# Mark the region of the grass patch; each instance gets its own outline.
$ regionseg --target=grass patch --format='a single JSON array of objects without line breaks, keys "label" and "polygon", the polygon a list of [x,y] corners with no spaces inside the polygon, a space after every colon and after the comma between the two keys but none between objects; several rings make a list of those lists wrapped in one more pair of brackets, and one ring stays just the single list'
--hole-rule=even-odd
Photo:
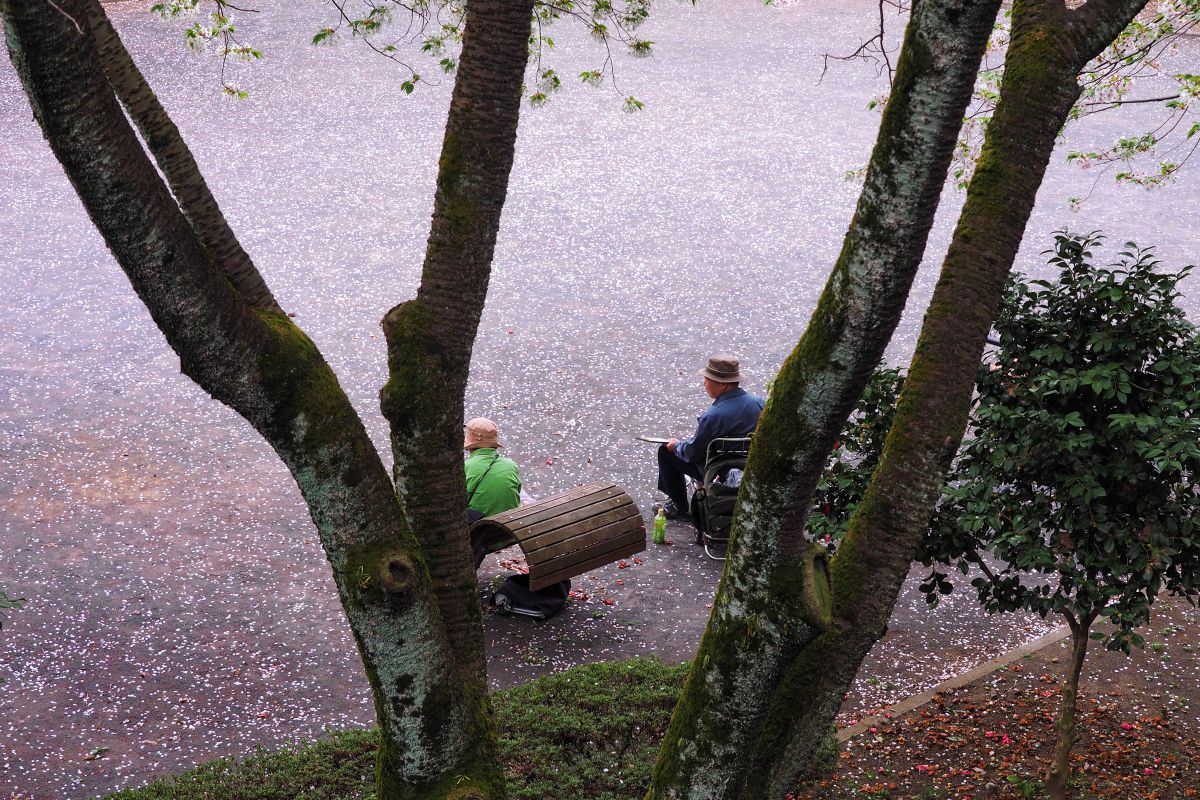
[{"label": "grass patch", "polygon": [[651,767],[686,675],[686,665],[668,666],[652,659],[638,659],[581,666],[495,695],[494,702],[499,723],[501,758],[505,761],[510,795],[514,800],[583,797],[605,800],[642,797],[649,780]]},{"label": "grass patch", "polygon": [[374,797],[374,766],[377,743],[377,730],[338,731],[326,739],[273,752],[261,751],[243,760],[221,759],[205,763],[183,774],[154,782],[140,789],[128,789],[108,796],[112,800],[283,800],[288,797],[309,800],[366,800]]},{"label": "grass patch", "polygon": [[[654,659],[639,658],[581,666],[492,695],[499,726],[499,746],[512,800],[541,800],[552,797],[586,797],[592,800],[620,800],[643,797],[657,750],[686,675],[687,665],[666,665]],[[243,760],[219,759],[175,777],[109,795],[108,800],[374,800],[373,774],[377,735],[375,730],[341,731],[319,741],[274,752],[261,751]]]}]

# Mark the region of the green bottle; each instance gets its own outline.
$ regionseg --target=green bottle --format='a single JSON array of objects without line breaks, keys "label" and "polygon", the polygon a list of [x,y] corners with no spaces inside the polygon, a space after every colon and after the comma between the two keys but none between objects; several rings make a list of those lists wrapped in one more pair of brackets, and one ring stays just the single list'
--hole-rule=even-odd
[{"label": "green bottle", "polygon": [[659,506],[654,520],[652,541],[656,544],[665,544],[665,531],[667,521],[663,507]]}]

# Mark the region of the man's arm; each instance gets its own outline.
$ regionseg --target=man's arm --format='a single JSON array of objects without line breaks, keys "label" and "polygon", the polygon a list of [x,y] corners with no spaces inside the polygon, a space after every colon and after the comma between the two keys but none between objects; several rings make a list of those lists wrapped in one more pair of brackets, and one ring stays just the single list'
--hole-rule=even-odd
[{"label": "man's arm", "polygon": [[697,429],[693,436],[688,439],[676,442],[674,453],[683,461],[701,464],[706,460],[708,444],[715,435],[717,420],[716,415],[712,414],[710,409],[699,417]]}]

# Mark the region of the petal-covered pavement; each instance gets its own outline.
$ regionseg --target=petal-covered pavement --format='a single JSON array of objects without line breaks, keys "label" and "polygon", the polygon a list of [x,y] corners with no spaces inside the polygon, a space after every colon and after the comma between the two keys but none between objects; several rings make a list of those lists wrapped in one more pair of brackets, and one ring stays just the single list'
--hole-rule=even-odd
[{"label": "petal-covered pavement", "polygon": [[[200,761],[319,735],[328,728],[371,724],[370,698],[306,509],[284,468],[246,424],[189,383],[92,227],[34,124],[12,69],[0,71],[0,477],[0,588],[29,602],[0,631],[0,798],[81,798],[186,768]],[[655,6],[656,58],[617,62],[617,88],[563,91],[546,109],[526,112],[473,366],[467,413],[495,418],[532,494],[542,497],[590,480],[611,479],[626,487],[647,516],[655,499],[653,451],[636,434],[684,435],[706,402],[695,372],[710,351],[735,351],[760,392],[801,333],[841,243],[859,188],[843,176],[866,162],[879,118],[867,102],[884,88],[872,71],[845,64],[818,82],[825,53],[852,51],[877,11],[874,2],[790,3],[766,10],[758,0]],[[307,45],[327,6],[269,1],[239,20],[239,31],[268,57],[237,77],[252,95],[240,104],[220,98],[217,60],[186,51],[179,28],[150,18],[140,3],[114,3],[112,18],[193,149],[226,214],[280,300],[324,351],[384,454],[387,436],[376,406],[386,367],[379,317],[415,290],[426,235],[449,81],[405,95],[387,63],[360,47],[315,48]],[[669,660],[686,659],[696,647],[720,569],[674,524],[669,544],[581,577],[568,610],[548,623],[488,616],[486,633],[494,686],[503,686],[583,661],[652,653]],[[871,656],[849,702],[867,712],[963,670],[1046,629],[1036,620],[985,620],[968,597],[953,597],[933,614],[906,588],[887,637]],[[1196,254],[1196,230],[1142,205],[1166,208],[1183,188],[1148,196],[1099,183],[1084,210],[1070,217],[1064,198],[1085,193],[1093,178],[1056,163],[1041,196],[1020,265],[1035,270],[1049,232],[1065,223],[1157,245],[1167,263],[1182,263]],[[895,364],[908,358],[960,197],[949,192],[889,358]],[[603,57],[580,30],[557,32],[560,73],[576,74]],[[493,556],[480,571],[481,594],[505,571]],[[1102,139],[1127,124],[1105,115],[1094,132]],[[620,110],[631,92],[647,104],[638,115]]]}]

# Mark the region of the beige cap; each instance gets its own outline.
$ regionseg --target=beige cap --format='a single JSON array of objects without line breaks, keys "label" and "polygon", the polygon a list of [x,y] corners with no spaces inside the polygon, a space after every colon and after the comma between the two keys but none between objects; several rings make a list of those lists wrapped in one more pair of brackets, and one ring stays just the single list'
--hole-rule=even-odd
[{"label": "beige cap", "polygon": [[489,419],[480,417],[472,419],[465,424],[464,450],[473,450],[481,448],[497,448],[502,446],[498,438],[498,425]]}]

